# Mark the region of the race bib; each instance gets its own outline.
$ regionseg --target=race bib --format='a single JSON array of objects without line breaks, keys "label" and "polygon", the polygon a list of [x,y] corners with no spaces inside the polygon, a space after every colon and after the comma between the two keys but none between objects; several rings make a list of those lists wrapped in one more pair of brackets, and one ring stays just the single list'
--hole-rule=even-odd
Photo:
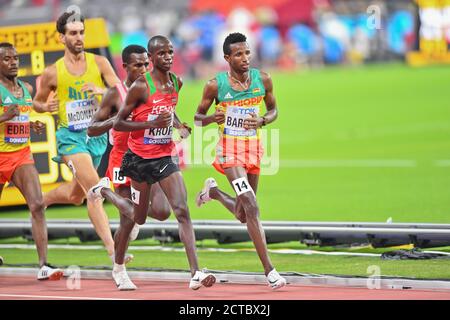
[{"label": "race bib", "polygon": [[30,131],[29,114],[22,114],[15,117],[9,121],[5,122],[5,130],[4,139],[5,143],[16,144],[22,144],[27,143],[30,137]]},{"label": "race bib", "polygon": [[120,167],[114,167],[113,170],[113,183],[116,184],[125,184],[126,182],[126,177],[121,174]]},{"label": "race bib", "polygon": [[88,128],[90,122],[97,108],[97,103],[96,99],[88,99],[84,100],[79,100],[68,102],[66,105],[66,113],[68,121],[68,127],[70,131],[80,131]]},{"label": "race bib", "polygon": [[[172,141],[173,125],[173,119],[174,117],[172,112],[172,117],[171,124],[169,127],[161,128],[150,128],[145,130],[144,135],[144,144],[151,145],[156,145],[167,144],[171,142]],[[159,115],[149,114],[148,119],[148,121],[152,121],[156,119]]]},{"label": "race bib", "polygon": [[256,136],[257,132],[256,129],[246,130],[243,125],[244,125],[244,120],[250,118],[250,113],[259,114],[259,106],[252,107],[248,107],[228,106],[226,110],[224,128],[224,134],[228,136],[239,137],[249,137]]}]

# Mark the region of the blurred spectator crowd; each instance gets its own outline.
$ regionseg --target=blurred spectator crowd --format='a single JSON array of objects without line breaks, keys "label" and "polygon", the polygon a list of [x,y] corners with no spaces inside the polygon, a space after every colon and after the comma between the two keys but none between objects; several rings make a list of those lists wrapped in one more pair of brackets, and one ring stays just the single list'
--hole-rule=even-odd
[{"label": "blurred spectator crowd", "polygon": [[356,64],[394,59],[403,59],[405,53],[412,49],[416,42],[417,8],[412,0],[381,1],[357,0],[262,0],[231,1],[185,0],[100,0],[93,1],[81,0],[14,0],[10,1],[0,0],[0,25],[15,25],[53,20],[70,5],[77,5],[86,17],[103,17],[107,22],[111,37],[111,51],[116,60],[116,66],[120,64],[121,49],[130,44],[139,44],[145,47],[150,36],[160,34],[170,36],[176,51],[175,70],[186,77],[195,78],[209,77],[224,66],[222,43],[228,33],[238,31],[247,35],[253,54],[253,64],[258,67],[287,69],[305,68],[330,64]]}]

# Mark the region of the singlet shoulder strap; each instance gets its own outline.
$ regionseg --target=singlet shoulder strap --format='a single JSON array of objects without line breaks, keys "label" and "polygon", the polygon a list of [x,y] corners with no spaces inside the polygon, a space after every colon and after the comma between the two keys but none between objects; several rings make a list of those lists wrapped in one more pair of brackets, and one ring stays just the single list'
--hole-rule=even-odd
[{"label": "singlet shoulder strap", "polygon": [[178,80],[176,74],[172,73],[170,73],[171,78],[174,84],[176,92],[178,93],[179,91],[179,85]]},{"label": "singlet shoulder strap", "polygon": [[155,93],[156,91],[156,87],[151,76],[149,72],[146,72],[145,76],[148,84],[149,85],[150,93],[151,95]]}]

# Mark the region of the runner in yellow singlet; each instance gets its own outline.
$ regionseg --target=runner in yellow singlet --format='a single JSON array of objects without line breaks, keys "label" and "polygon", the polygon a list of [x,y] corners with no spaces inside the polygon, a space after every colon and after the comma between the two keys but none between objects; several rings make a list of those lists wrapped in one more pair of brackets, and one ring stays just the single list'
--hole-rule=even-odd
[{"label": "runner in yellow singlet", "polygon": [[[107,141],[106,134],[98,137],[89,138],[86,132],[91,119],[99,104],[97,97],[106,91],[106,86],[113,87],[120,82],[108,60],[104,57],[92,54],[84,51],[84,38],[85,34],[84,17],[74,12],[66,12],[58,18],[56,25],[61,41],[65,47],[65,55],[53,65],[47,67],[41,77],[41,83],[34,101],[34,106],[37,112],[58,112],[59,118],[59,125],[56,134],[58,153],[56,161],[61,160],[70,168],[74,176],[72,183],[65,183],[44,195],[44,202],[46,206],[57,203],[78,205],[82,203],[88,190],[98,183],[100,179],[96,170],[106,149]],[[110,257],[114,261],[114,244],[107,216],[102,205],[102,201],[87,199],[88,214],[98,235],[104,243]],[[56,99],[47,100],[52,92],[56,92]]]}]

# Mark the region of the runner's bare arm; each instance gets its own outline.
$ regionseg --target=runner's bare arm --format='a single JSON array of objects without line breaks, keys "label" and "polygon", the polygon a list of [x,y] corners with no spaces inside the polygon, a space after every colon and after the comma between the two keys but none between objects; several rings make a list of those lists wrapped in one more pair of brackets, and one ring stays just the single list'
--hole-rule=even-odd
[{"label": "runner's bare arm", "polygon": [[273,90],[273,83],[271,78],[270,75],[264,72],[261,72],[261,74],[266,93],[264,99],[267,111],[264,115],[263,117],[265,120],[264,125],[266,125],[273,122],[277,119],[278,115],[278,109],[276,105],[276,101]]},{"label": "runner's bare arm", "polygon": [[119,103],[121,104],[119,94],[116,87],[114,87],[107,90],[106,94],[104,96],[100,106],[93,116],[93,117],[87,131],[88,136],[98,136],[106,132],[112,128],[114,119],[113,115],[117,113]]},{"label": "runner's bare arm", "polygon": [[109,88],[113,88],[116,84],[120,83],[120,79],[117,76],[109,61],[105,57],[96,55],[95,58],[97,64],[101,73],[102,77],[106,83]]},{"label": "runner's bare arm", "polygon": [[140,122],[136,121],[129,121],[127,120],[132,111],[140,105],[140,104],[145,103],[148,97],[148,86],[145,78],[141,76],[133,84],[129,90],[123,107],[121,107],[113,124],[113,128],[118,131],[133,131],[144,130],[148,128],[168,127],[171,124],[172,116],[170,112],[165,112],[161,114],[153,121],[144,121]]},{"label": "runner's bare arm", "polygon": [[53,112],[58,110],[59,106],[59,101],[56,99],[52,99],[48,102],[48,98],[51,92],[56,90],[57,84],[57,73],[55,65],[51,65],[45,69],[41,76],[40,85],[33,100],[33,106],[36,112],[40,113],[47,112]]},{"label": "runner's bare arm", "polygon": [[273,92],[273,84],[270,75],[264,72],[260,72],[265,89],[265,95],[264,99],[267,110],[265,114],[261,117],[253,113],[250,118],[244,120],[244,124],[243,125],[245,129],[256,129],[275,121],[278,115],[278,110],[277,110],[275,98]]},{"label": "runner's bare arm", "polygon": [[213,79],[208,81],[204,88],[203,94],[201,101],[197,109],[197,111],[194,117],[195,125],[200,126],[206,126],[212,123],[216,123],[220,124],[224,122],[225,116],[222,111],[216,110],[214,114],[208,116],[207,113],[212,104],[217,100],[218,90],[217,80]]},{"label": "runner's bare arm", "polygon": [[[34,121],[30,121],[30,126],[34,132],[38,134],[39,135],[43,133],[45,129],[45,123],[42,122],[38,120]],[[33,93],[34,89],[31,84],[30,84],[27,82],[23,82],[24,85],[30,94],[31,96]]]},{"label": "runner's bare arm", "polygon": [[181,121],[176,113],[174,113],[174,127],[178,130],[181,137],[183,139],[187,138],[191,133],[192,129],[186,122],[181,122]]},{"label": "runner's bare arm", "polygon": [[[180,131],[180,134],[183,139],[185,138],[191,133],[192,129],[186,122],[182,122],[179,118],[176,112],[174,114],[174,127]],[[179,87],[179,91],[180,91],[183,85],[183,82],[181,77],[177,76],[177,79]]]}]

